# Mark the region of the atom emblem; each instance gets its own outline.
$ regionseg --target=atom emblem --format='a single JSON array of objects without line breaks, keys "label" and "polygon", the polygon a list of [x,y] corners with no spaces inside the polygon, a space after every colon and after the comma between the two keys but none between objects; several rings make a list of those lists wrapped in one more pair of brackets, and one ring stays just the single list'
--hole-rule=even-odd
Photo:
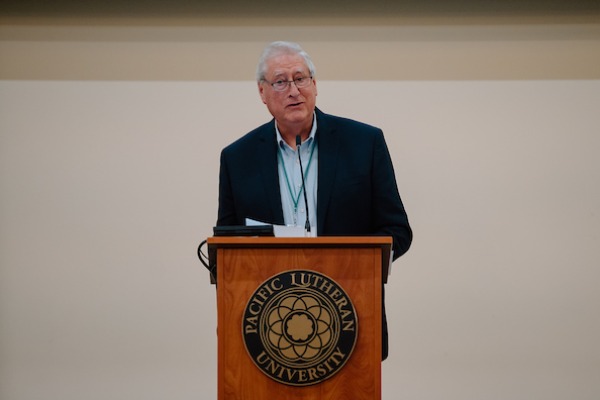
[{"label": "atom emblem", "polygon": [[268,337],[270,345],[279,351],[280,355],[289,362],[300,361],[309,361],[318,356],[331,341],[332,335],[331,323],[332,319],[330,312],[320,304],[318,300],[308,294],[303,296],[290,296],[283,299],[270,313],[268,317]]}]

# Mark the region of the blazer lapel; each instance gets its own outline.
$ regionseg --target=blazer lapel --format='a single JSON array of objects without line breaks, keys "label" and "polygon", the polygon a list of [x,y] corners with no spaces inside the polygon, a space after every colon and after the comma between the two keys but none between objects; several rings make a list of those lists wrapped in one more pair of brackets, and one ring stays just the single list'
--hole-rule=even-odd
[{"label": "blazer lapel", "polygon": [[274,121],[273,119],[270,123],[266,124],[261,133],[259,141],[257,145],[257,152],[260,156],[259,166],[261,182],[260,183],[263,187],[267,202],[264,206],[271,210],[272,220],[263,222],[278,224],[284,224],[283,210],[282,206],[278,172],[277,149]]},{"label": "blazer lapel", "polygon": [[317,203],[317,234],[320,234],[323,230],[326,216],[336,176],[340,137],[339,133],[335,127],[331,126],[329,118],[323,113],[316,108],[317,118],[317,127],[318,163],[318,180]]}]

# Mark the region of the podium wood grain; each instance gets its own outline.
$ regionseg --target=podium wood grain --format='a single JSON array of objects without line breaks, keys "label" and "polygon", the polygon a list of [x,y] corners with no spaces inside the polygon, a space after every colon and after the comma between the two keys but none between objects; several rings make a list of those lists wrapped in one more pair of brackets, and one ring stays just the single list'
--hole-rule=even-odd
[{"label": "podium wood grain", "polygon": [[[216,246],[217,268],[218,346],[218,400],[265,400],[269,399],[302,400],[333,399],[372,400],[381,398],[381,317],[382,255],[390,242],[385,238],[366,238],[369,243],[365,244],[365,238],[309,238],[303,239],[245,238],[210,238],[209,246]],[[256,366],[247,352],[243,341],[242,328],[243,313],[251,296],[260,285],[274,275],[286,271],[296,269],[312,270],[326,275],[338,283],[351,299],[358,317],[358,333],[356,345],[350,358],[342,369],[330,378],[311,386],[290,386],[275,381],[266,375]]]}]

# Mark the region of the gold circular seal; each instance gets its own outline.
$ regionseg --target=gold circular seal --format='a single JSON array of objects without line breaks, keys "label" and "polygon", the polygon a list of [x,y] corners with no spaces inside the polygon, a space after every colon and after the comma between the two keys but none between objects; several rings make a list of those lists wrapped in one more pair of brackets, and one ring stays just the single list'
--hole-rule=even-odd
[{"label": "gold circular seal", "polygon": [[246,348],[255,365],[269,377],[281,383],[297,386],[313,385],[331,377],[341,369],[350,357],[356,342],[358,330],[358,320],[352,303],[349,297],[335,281],[323,274],[307,270],[292,270],[275,275],[258,287],[249,300],[244,313],[242,324],[242,332]]}]

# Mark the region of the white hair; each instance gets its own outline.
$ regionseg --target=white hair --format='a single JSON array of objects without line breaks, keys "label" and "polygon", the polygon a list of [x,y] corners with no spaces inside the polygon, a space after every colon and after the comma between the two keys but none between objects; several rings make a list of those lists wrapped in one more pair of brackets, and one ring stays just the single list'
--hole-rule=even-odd
[{"label": "white hair", "polygon": [[311,76],[314,77],[316,72],[315,66],[310,57],[300,46],[299,44],[293,42],[277,41],[269,44],[263,51],[259,60],[256,73],[257,82],[261,82],[265,79],[267,63],[271,58],[281,55],[286,54],[299,55],[303,58]]}]

